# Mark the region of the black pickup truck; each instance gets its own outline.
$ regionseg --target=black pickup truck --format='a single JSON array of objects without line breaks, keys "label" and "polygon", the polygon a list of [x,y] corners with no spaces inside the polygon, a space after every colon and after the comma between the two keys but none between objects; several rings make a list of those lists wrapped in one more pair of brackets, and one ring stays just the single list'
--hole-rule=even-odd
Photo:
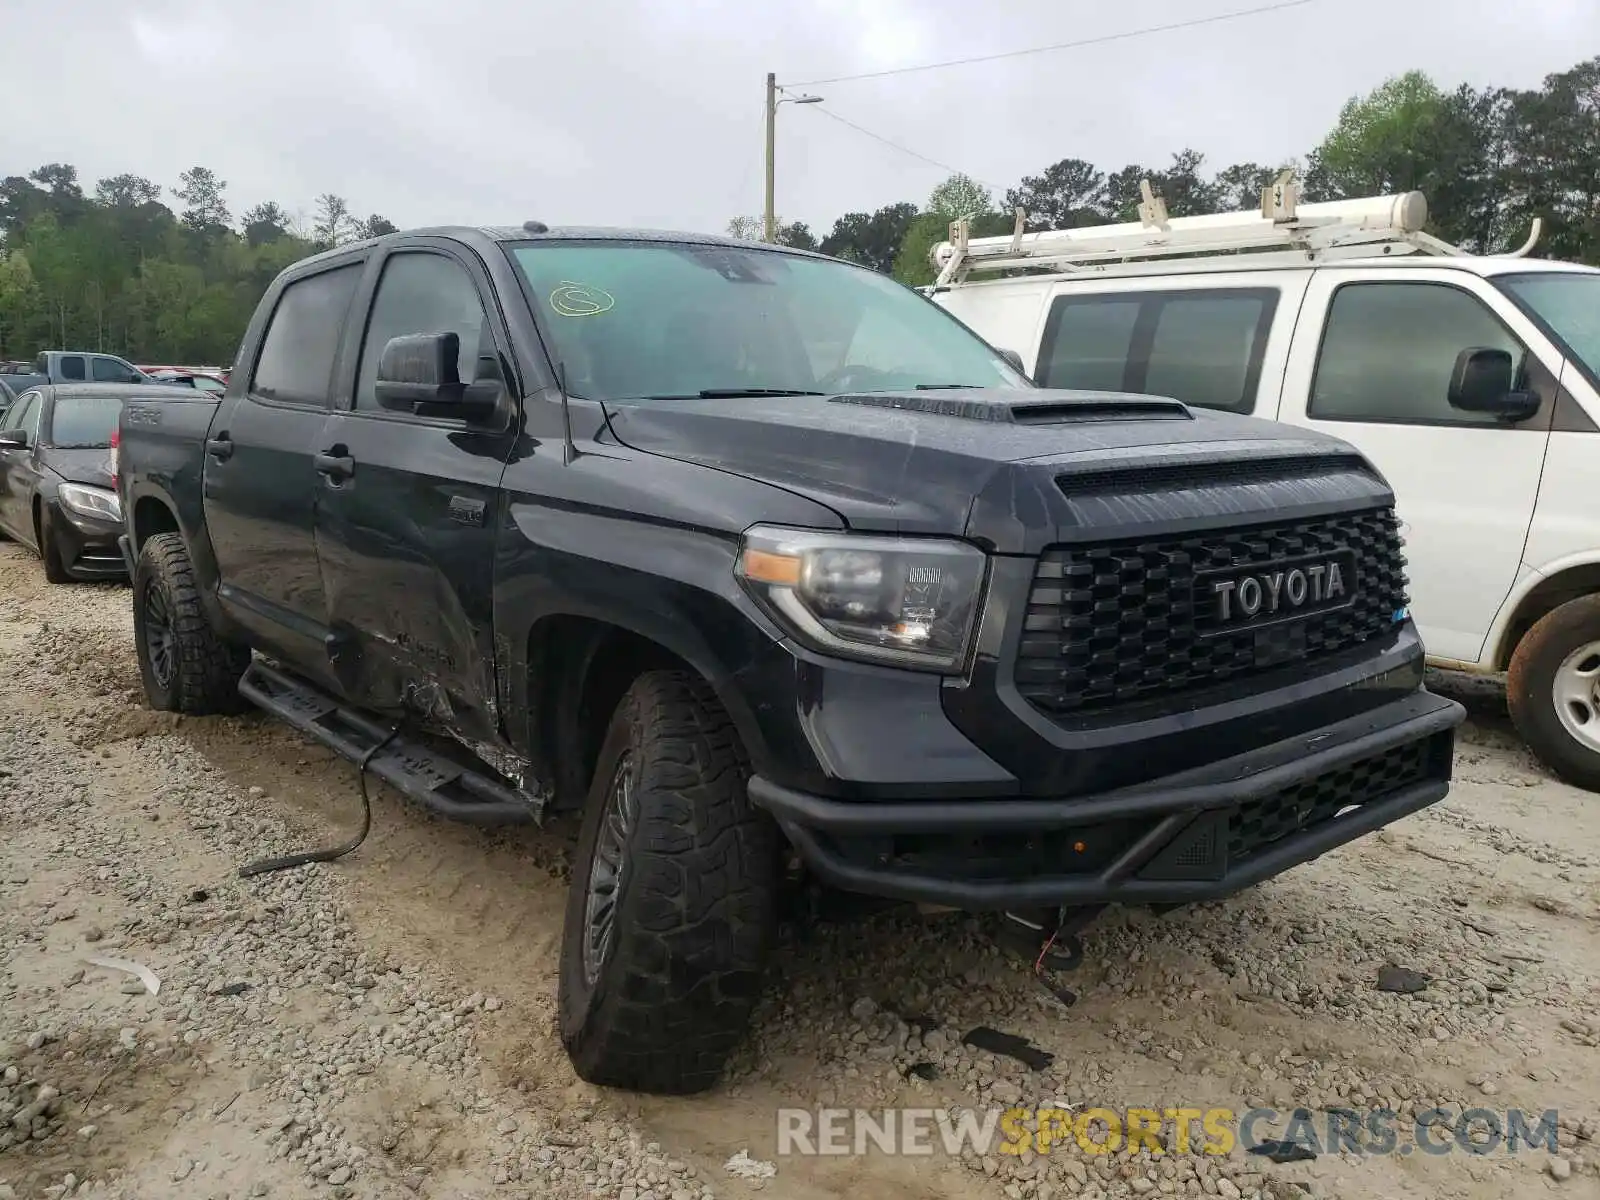
[{"label": "black pickup truck", "polygon": [[523,228],[414,231],[343,247],[289,267],[261,301],[223,399],[129,404],[122,418],[119,474],[141,673],[152,706],[199,714],[259,704],[441,814],[488,822],[537,820],[545,811],[582,810],[560,970],[560,1025],[578,1073],[597,1083],[680,1092],[712,1085],[757,999],[783,890],[806,878],[856,893],[1011,915],[1043,940],[1112,902],[1171,905],[1233,893],[1437,801],[1447,793],[1459,706],[1425,691],[1391,489],[1352,447],[1316,434],[1151,397],[1037,390],[999,353],[925,298],[863,268],[801,252],[705,236],[567,229]]}]

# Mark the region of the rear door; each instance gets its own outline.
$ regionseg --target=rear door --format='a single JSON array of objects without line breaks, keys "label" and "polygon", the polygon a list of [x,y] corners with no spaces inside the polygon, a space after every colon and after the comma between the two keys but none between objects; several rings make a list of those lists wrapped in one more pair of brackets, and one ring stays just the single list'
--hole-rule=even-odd
[{"label": "rear door", "polygon": [[219,598],[226,610],[262,643],[309,673],[327,680],[328,609],[315,544],[314,514],[324,481],[312,465],[333,406],[337,361],[345,324],[365,263],[356,259],[292,279],[278,296],[242,390],[227,398],[210,429],[205,450],[204,513],[220,574]]},{"label": "rear door", "polygon": [[1293,316],[1306,287],[1305,271],[1257,271],[1168,278],[1158,276],[1058,285],[1049,301],[1040,335],[1034,378],[1041,386],[1140,393],[1173,397],[1195,406],[1268,417],[1275,417],[1292,336]]},{"label": "rear door", "polygon": [[[1405,524],[1413,613],[1430,656],[1468,663],[1478,662],[1493,619],[1518,578],[1543,468],[1558,391],[1557,377],[1543,363],[1562,361],[1546,338],[1507,299],[1475,274],[1443,268],[1350,267],[1318,269],[1307,292],[1290,359],[1280,417],[1352,441],[1385,474],[1397,494],[1397,511]],[[1472,347],[1505,348],[1520,364],[1520,386],[1538,393],[1543,401],[1535,417],[1516,423],[1451,407],[1448,384],[1459,352]]]},{"label": "rear door", "polygon": [[494,702],[492,603],[496,533],[503,516],[498,487],[515,439],[516,421],[508,405],[493,422],[482,424],[381,408],[374,397],[378,360],[388,340],[407,334],[456,332],[460,337],[460,378],[473,380],[480,355],[510,361],[509,344],[484,267],[471,252],[447,240],[416,237],[386,249],[369,302],[357,301],[367,320],[348,339],[356,365],[349,404],[329,422],[318,445],[326,472],[318,480],[316,538],[343,688],[369,707],[387,711],[407,709],[478,739],[492,739],[498,727]]},{"label": "rear door", "polygon": [[0,430],[23,430],[29,433],[29,444],[25,448],[0,446],[0,524],[10,535],[32,546],[35,540],[30,507],[33,485],[36,475],[33,466],[41,398],[40,393],[34,391],[23,394],[14,404],[0,423]]}]

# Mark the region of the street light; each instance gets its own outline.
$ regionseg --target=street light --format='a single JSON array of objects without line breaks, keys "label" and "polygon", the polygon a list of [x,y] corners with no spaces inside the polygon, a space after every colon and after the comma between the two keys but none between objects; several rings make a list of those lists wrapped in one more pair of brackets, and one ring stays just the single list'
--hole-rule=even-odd
[{"label": "street light", "polygon": [[775,242],[777,234],[775,207],[775,125],[777,106],[782,103],[811,104],[820,103],[823,98],[815,95],[781,96],[774,73],[768,73],[766,80],[766,131],[764,229],[763,240],[769,243]]}]

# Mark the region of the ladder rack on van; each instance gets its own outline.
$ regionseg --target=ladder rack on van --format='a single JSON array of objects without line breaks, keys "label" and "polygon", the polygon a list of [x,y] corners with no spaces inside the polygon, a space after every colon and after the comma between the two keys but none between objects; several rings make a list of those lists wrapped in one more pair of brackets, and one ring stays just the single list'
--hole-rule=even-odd
[{"label": "ladder rack on van", "polygon": [[[1156,260],[1184,260],[1184,267],[1223,265],[1193,261],[1211,255],[1231,266],[1281,266],[1343,258],[1420,254],[1460,256],[1466,252],[1423,231],[1428,207],[1422,192],[1301,205],[1297,202],[1298,186],[1287,171],[1264,190],[1260,212],[1235,212],[1169,219],[1162,199],[1143,181],[1139,221],[1074,229],[1024,233],[1025,210],[1015,209],[1016,227],[1011,236],[970,238],[967,218],[951,222],[949,240],[934,247],[930,256],[939,273],[934,290],[964,283],[971,273],[1023,269],[1056,274],[1109,273],[1121,265],[1137,266]],[[1541,224],[1536,218],[1530,239],[1510,256],[1526,255],[1538,240]]]}]

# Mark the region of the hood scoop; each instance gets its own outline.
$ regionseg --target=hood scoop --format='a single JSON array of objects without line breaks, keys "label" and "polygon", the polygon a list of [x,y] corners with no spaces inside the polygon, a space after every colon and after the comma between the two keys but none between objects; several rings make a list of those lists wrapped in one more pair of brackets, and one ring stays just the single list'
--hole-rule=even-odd
[{"label": "hood scoop", "polygon": [[829,402],[946,416],[960,419],[1017,425],[1063,425],[1097,422],[1195,419],[1187,405],[1173,399],[1118,393],[1058,392],[1042,399],[994,399],[963,390],[945,389],[913,392],[885,392],[835,395],[828,398]]}]

